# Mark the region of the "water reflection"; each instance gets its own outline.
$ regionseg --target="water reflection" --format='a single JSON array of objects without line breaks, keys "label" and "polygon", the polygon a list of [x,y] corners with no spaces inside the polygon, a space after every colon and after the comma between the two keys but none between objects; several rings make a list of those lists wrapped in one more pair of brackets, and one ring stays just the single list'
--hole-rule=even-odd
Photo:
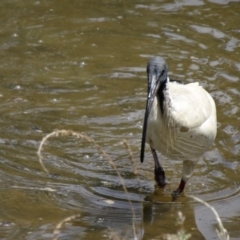
[{"label": "water reflection", "polygon": [[[197,239],[216,239],[215,220],[205,207],[197,203],[189,202],[187,196],[182,196],[176,204],[172,204],[169,194],[171,190],[176,188],[181,173],[181,163],[162,158],[163,163],[169,183],[164,193],[154,188],[153,173],[153,162],[150,153],[146,156],[147,161],[143,164],[138,163],[142,120],[145,106],[146,88],[145,64],[152,55],[162,55],[168,63],[171,77],[186,82],[199,81],[212,95],[216,101],[218,114],[218,134],[214,145],[200,160],[185,193],[197,196],[211,203],[218,211],[233,240],[240,237],[238,209],[239,194],[239,154],[240,150],[239,117],[239,51],[238,1],[203,1],[199,0],[175,1],[166,0],[162,1],[78,1],[9,1],[5,0],[0,3],[1,20],[0,41],[0,109],[1,113],[0,124],[0,162],[1,200],[0,239],[51,239],[53,230],[57,223],[66,217],[80,213],[81,217],[64,225],[59,239],[107,239],[109,227],[122,236],[132,237],[132,212],[118,177],[107,161],[89,143],[77,141],[73,138],[56,138],[48,142],[44,149],[45,163],[52,174],[46,175],[39,165],[36,153],[42,136],[56,129],[71,129],[92,136],[114,160],[125,181],[136,215],[136,223],[140,228],[139,238],[152,239],[176,231],[175,220],[177,211],[181,210],[186,218],[185,229]],[[129,141],[138,170],[140,188],[132,169],[128,154],[121,143],[122,138]]]}]

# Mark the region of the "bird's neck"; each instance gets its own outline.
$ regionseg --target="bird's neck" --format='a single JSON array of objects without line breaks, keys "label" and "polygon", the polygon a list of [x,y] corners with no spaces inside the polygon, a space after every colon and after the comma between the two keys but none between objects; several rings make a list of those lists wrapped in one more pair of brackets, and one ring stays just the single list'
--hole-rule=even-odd
[{"label": "bird's neck", "polygon": [[158,99],[160,105],[160,109],[163,116],[164,113],[164,103],[167,99],[167,101],[170,100],[169,84],[170,80],[168,76],[165,81],[162,82],[159,88],[157,93]]}]

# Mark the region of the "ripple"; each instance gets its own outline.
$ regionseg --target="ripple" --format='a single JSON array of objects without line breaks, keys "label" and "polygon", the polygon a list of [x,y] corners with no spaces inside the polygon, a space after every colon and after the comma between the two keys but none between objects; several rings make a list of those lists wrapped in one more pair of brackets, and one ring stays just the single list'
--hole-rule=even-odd
[{"label": "ripple", "polygon": [[211,27],[206,27],[195,25],[191,25],[191,26],[195,31],[199,33],[208,34],[218,39],[221,39],[226,37],[226,34],[225,34],[219,30]]}]

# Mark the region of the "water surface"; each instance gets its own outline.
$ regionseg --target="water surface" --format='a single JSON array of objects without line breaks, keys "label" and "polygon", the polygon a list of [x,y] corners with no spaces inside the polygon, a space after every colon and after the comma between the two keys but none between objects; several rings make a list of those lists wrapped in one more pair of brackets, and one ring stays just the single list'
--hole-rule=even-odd
[{"label": "water surface", "polygon": [[[1,183],[0,218],[0,239],[52,239],[54,226],[66,217],[81,213],[80,217],[63,226],[59,239],[107,239],[112,231],[122,237],[132,240],[132,212],[116,172],[91,144],[71,137],[50,139],[44,147],[44,161],[51,174],[46,174],[40,166],[36,153],[42,138],[55,129],[70,129],[77,132],[82,132],[93,138],[111,156],[124,179],[136,216],[135,222],[139,230],[138,239],[160,239],[165,233],[175,233],[178,229],[175,224],[178,210],[182,212],[186,218],[184,227],[187,232],[192,234],[192,239],[217,239],[215,231],[216,221],[212,213],[204,206],[191,200],[187,195],[193,195],[203,199],[215,207],[232,239],[240,239],[239,223],[240,175],[239,158],[240,154],[239,105],[240,100],[239,79],[240,66],[239,55],[240,42],[239,15],[239,1],[211,0],[159,1],[155,0],[127,1],[97,1],[91,0],[83,1],[9,1],[5,0],[0,3],[1,22],[0,35],[0,97],[1,103],[0,134],[0,179]],[[142,165],[139,160],[139,154],[147,85],[145,69],[148,59],[154,55],[162,55],[168,63],[170,77],[187,83],[197,81],[212,94],[217,106],[218,132],[215,143],[199,162],[183,196],[172,204],[170,193],[178,186],[181,175],[181,162],[168,160],[161,156],[169,183],[163,192],[154,188],[153,161],[148,147],[145,161]],[[125,138],[129,143],[135,159],[139,177],[134,174],[128,153],[121,142]]]}]

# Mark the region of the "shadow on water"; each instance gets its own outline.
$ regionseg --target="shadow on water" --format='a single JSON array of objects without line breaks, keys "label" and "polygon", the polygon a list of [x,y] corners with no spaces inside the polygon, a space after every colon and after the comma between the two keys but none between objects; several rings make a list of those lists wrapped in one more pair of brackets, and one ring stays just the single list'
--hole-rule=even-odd
[{"label": "shadow on water", "polygon": [[[47,142],[44,148],[44,162],[51,174],[44,173],[39,165],[36,153],[42,137],[56,129],[69,129],[86,134],[97,142],[110,155],[123,178],[136,215],[136,225],[140,227],[139,239],[160,239],[165,233],[176,233],[176,222],[177,212],[181,211],[186,218],[184,225],[186,232],[192,234],[192,239],[216,239],[216,220],[210,211],[204,206],[189,199],[186,195],[194,195],[210,203],[218,212],[232,239],[240,239],[239,222],[240,181],[239,176],[240,137],[239,124],[239,74],[240,68],[239,55],[240,39],[238,1],[190,0],[184,1],[156,0],[144,1],[98,1],[93,0],[71,1],[9,1],[5,0],[0,3],[1,22],[0,37],[0,190],[0,239],[52,239],[55,226],[63,219],[72,215],[82,215],[62,225],[59,239],[108,239],[111,229],[118,235],[127,239],[133,238],[132,212],[116,172],[92,145],[84,141],[80,142],[73,138],[57,138]],[[163,192],[154,187],[152,156],[147,149],[146,160],[142,165],[138,160],[146,93],[146,63],[152,55],[161,55],[166,59],[169,69],[169,75],[186,83],[197,81],[212,94],[217,106],[218,132],[215,143],[199,161],[183,196],[173,203],[170,194],[179,183],[182,166],[180,162],[160,157],[166,173],[168,184]],[[127,139],[131,147],[138,171],[139,183],[133,171],[129,156],[121,143],[121,139]]]}]

